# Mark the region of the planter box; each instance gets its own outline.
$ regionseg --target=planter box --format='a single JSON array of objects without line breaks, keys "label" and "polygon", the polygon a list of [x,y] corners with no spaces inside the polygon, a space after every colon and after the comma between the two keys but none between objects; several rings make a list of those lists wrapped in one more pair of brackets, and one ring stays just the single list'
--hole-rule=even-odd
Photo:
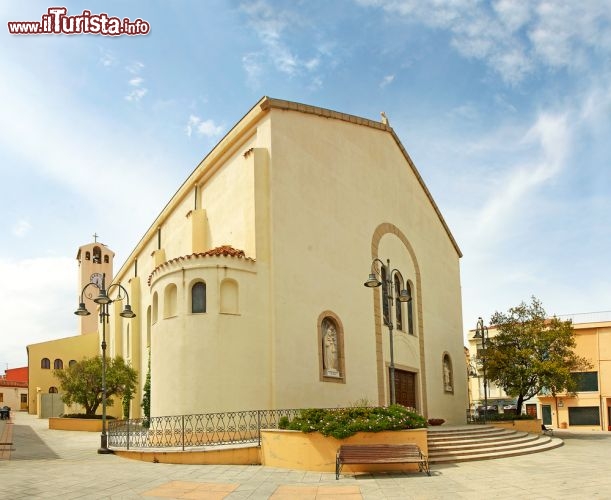
[{"label": "planter box", "polygon": [[515,430],[525,432],[541,434],[542,430],[542,419],[534,419],[532,420],[520,420],[492,422],[488,422],[488,424],[497,427]]},{"label": "planter box", "polygon": [[[261,454],[262,464],[268,466],[311,471],[335,472],[335,458],[338,447],[342,444],[400,444],[413,443],[418,445],[424,454],[428,456],[427,435],[427,429],[376,432],[366,433],[362,432],[342,440],[323,436],[319,433],[304,433],[299,431],[281,430],[261,430]],[[347,472],[402,471],[418,471],[418,464],[364,464],[362,465],[345,465],[342,470]]]},{"label": "planter box", "polygon": [[48,419],[49,423],[49,429],[58,430],[80,431],[95,432],[102,432],[102,419],[89,419],[69,418],[51,417]]}]

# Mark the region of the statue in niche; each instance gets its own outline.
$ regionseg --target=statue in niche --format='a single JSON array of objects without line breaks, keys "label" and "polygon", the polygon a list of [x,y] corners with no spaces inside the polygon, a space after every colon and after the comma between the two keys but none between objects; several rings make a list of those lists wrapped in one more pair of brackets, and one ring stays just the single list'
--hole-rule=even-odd
[{"label": "statue in niche", "polygon": [[443,359],[443,372],[444,390],[447,392],[453,392],[452,381],[452,374],[449,357],[446,355]]},{"label": "statue in niche", "polygon": [[338,345],[337,332],[334,325],[328,321],[323,326],[323,362],[324,376],[339,377],[340,373],[338,369]]}]

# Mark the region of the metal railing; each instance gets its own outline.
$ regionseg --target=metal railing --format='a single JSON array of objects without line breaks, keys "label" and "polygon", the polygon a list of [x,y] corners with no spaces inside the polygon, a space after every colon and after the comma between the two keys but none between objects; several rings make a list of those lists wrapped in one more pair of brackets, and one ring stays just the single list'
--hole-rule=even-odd
[{"label": "metal railing", "polygon": [[276,429],[282,417],[293,418],[299,414],[300,409],[280,409],[276,410],[258,410],[156,417],[145,419],[113,420],[108,423],[108,446],[124,448],[182,448],[204,447],[252,443],[261,444],[261,429]]}]

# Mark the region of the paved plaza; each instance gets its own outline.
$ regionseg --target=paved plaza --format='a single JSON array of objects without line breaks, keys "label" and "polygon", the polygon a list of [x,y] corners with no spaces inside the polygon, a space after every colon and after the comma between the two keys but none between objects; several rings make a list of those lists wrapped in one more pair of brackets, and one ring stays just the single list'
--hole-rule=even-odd
[{"label": "paved plaza", "polygon": [[7,500],[33,498],[90,499],[178,498],[191,499],[336,499],[340,500],[365,499],[517,499],[568,499],[611,498],[611,433],[598,431],[580,432],[559,431],[555,433],[566,442],[562,447],[542,453],[502,459],[446,465],[432,465],[432,477],[417,473],[404,474],[346,475],[336,482],[334,473],[316,473],[258,466],[184,465],[139,462],[110,455],[98,455],[99,433],[48,430],[48,421],[23,413],[13,412],[11,422],[0,421],[0,442],[4,443],[11,434],[12,446],[0,445],[0,497]]}]

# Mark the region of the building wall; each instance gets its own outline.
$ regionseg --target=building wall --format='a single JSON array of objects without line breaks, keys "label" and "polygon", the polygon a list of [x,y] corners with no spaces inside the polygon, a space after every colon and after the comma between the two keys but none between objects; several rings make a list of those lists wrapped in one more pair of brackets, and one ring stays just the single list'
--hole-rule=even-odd
[{"label": "building wall", "polygon": [[[272,249],[275,338],[273,342],[277,381],[287,380],[286,384],[278,383],[274,393],[276,406],[302,406],[304,400],[316,400],[323,406],[345,405],[360,398],[388,404],[388,379],[386,366],[378,367],[376,344],[381,341],[385,366],[389,358],[389,339],[387,329],[377,320],[381,335],[376,336],[375,293],[361,286],[369,274],[372,257],[388,259],[415,288],[416,336],[397,331],[395,335],[395,365],[418,372],[420,383],[428,385],[426,394],[420,393],[419,410],[454,421],[463,418],[467,398],[465,379],[456,377],[456,390],[452,393],[443,392],[442,354],[448,351],[457,366],[461,366],[463,355],[458,253],[415,172],[390,133],[347,121],[328,119],[298,112],[273,109],[271,115],[272,142],[271,151]],[[346,356],[346,386],[324,382],[311,383],[317,372],[316,318],[324,310],[332,310],[343,322]],[[377,251],[372,254],[372,244],[378,229],[382,232]],[[383,372],[383,388],[378,383],[380,367]]]},{"label": "building wall", "polygon": [[[560,394],[556,397],[539,396],[540,404],[550,405],[552,414],[552,425],[558,427],[579,430],[611,430],[611,321],[606,321],[597,323],[578,323],[573,325],[575,330],[576,338],[576,354],[585,358],[590,362],[591,366],[588,371],[597,373],[598,389],[590,391],[579,391],[574,394]],[[581,424],[575,423],[575,417],[571,415],[575,408],[582,408],[589,407],[594,413],[598,413],[599,424]]]},{"label": "building wall", "polygon": [[[67,368],[71,360],[79,361],[86,357],[92,357],[98,355],[99,347],[97,335],[80,335],[77,336],[53,340],[27,346],[29,366],[28,397],[29,404],[28,413],[33,414],[38,414],[37,395],[41,393],[49,393],[51,387],[59,388],[59,382],[53,374],[55,360],[62,360],[63,367]],[[50,368],[41,368],[41,362],[43,358],[50,359]]]},{"label": "building wall", "polygon": [[9,381],[2,379],[0,382],[0,407],[8,406],[13,411],[27,410],[27,385],[22,382]]}]

